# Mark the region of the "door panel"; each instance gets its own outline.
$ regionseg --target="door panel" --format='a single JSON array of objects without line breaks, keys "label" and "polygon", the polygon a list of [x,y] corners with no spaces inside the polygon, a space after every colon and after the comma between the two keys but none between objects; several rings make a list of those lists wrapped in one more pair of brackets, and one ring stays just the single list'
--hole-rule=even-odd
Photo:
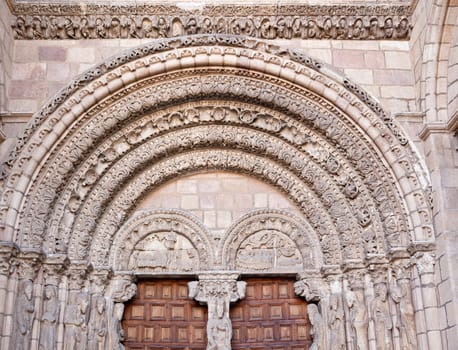
[{"label": "door panel", "polygon": [[207,309],[196,302],[188,298],[187,280],[168,280],[163,279],[159,280],[139,282],[137,294],[126,306],[122,324],[124,331],[125,339],[124,344],[126,349],[145,350],[205,350],[207,341],[206,333]]},{"label": "door panel", "polygon": [[310,328],[306,311],[306,302],[294,294],[294,280],[288,280],[277,278],[262,279],[258,278],[242,279],[247,282],[246,297],[242,300],[231,306],[231,317],[233,329],[232,349],[258,350],[263,349],[290,350],[308,349],[311,343]]},{"label": "door panel", "polygon": [[[207,343],[206,329],[207,317],[207,308],[188,298],[187,280],[159,280],[139,282],[137,295],[126,305],[123,322],[122,322],[125,338],[124,344],[126,349],[145,350],[205,350]],[[306,302],[294,294],[294,280],[275,278],[252,278],[243,280],[247,281],[246,298],[231,306],[230,314],[233,328],[232,349],[257,350],[301,350],[308,349],[311,343],[310,328],[306,312]]]}]

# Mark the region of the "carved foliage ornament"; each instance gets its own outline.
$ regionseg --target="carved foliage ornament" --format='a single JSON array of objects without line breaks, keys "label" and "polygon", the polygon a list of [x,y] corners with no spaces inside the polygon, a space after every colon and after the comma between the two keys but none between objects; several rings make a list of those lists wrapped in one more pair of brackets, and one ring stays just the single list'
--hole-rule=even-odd
[{"label": "carved foliage ornament", "polygon": [[[128,137],[126,140],[120,139],[116,141],[113,141],[112,150],[108,149],[105,151],[98,151],[101,158],[105,159],[109,151],[114,154],[109,156],[108,160],[113,161],[115,156],[120,153],[121,155],[132,146],[146,138],[150,135],[154,135],[159,129],[167,130],[171,127],[176,127],[182,125],[188,125],[194,122],[194,118],[202,119],[205,114],[210,113],[209,116],[214,114],[213,119],[223,121],[227,118],[230,118],[226,120],[233,122],[237,120],[237,113],[240,113],[240,118],[244,120],[247,119],[248,113],[250,114],[249,122],[254,126],[265,129],[268,131],[279,131],[280,135],[288,139],[293,143],[304,142],[291,134],[295,127],[286,125],[284,120],[277,119],[268,115],[246,111],[238,112],[234,115],[236,119],[234,121],[228,116],[233,114],[232,111],[229,115],[223,108],[218,108],[212,112],[212,110],[190,110],[183,113],[179,112],[173,112],[158,119],[154,119],[153,123],[149,122],[136,128],[131,131],[126,131]],[[109,164],[106,159],[102,162],[103,166],[99,171],[101,164],[98,162],[94,164],[94,169],[87,171],[83,178],[80,189],[75,189],[75,194],[71,197],[76,199],[83,197],[89,188],[90,190],[91,184],[95,181],[91,180],[92,174],[95,175],[103,170]],[[345,179],[339,180],[339,185],[341,182],[345,195],[351,199],[358,195],[358,190],[355,192],[355,185],[351,180],[349,183],[348,177]],[[153,147],[149,153],[150,155],[152,150],[158,150],[165,151],[163,148],[166,143],[158,139],[156,143],[159,142],[162,146]],[[323,160],[327,165],[331,158],[323,158]],[[186,140],[191,139],[188,137],[180,137],[179,140]],[[296,163],[297,158],[292,158],[292,166]],[[280,129],[274,127],[275,123],[281,125]],[[74,210],[73,208],[67,215],[69,217]],[[204,140],[206,135],[202,135],[200,139]],[[331,204],[336,201],[329,198]],[[367,226],[367,221],[363,221],[363,225]],[[318,160],[323,156],[317,155]],[[226,137],[222,137],[221,140],[229,138]],[[316,152],[311,152],[313,157]],[[34,216],[39,215],[35,211]],[[61,229],[61,233],[65,231],[65,229]],[[238,133],[234,139],[237,140]],[[288,160],[289,155],[285,154]],[[254,146],[259,148],[259,144]],[[275,149],[271,147],[269,151]],[[282,158],[282,153],[278,155]],[[334,172],[339,171],[338,170],[331,170]],[[113,174],[115,174],[116,170],[113,170]],[[191,117],[192,115],[192,119],[186,120]],[[165,153],[169,154],[170,150]],[[121,169],[117,170],[121,173]],[[314,181],[312,177],[310,181]],[[112,183],[111,179],[108,183]],[[209,119],[207,122],[213,120]],[[39,196],[38,197],[43,198],[43,196]],[[71,204],[72,208],[75,206]],[[200,120],[201,123],[204,120]],[[182,145],[177,146],[182,147]],[[36,218],[34,220],[36,223]]]},{"label": "carved foliage ornament", "polygon": [[[32,132],[38,128],[44,120],[67,100],[70,95],[83,86],[87,86],[91,82],[119,66],[140,58],[156,53],[171,50],[175,50],[180,47],[199,46],[209,45],[214,46],[225,45],[229,46],[250,48],[255,47],[257,51],[275,54],[281,51],[283,56],[287,55],[291,60],[319,70],[322,65],[300,51],[294,50],[287,50],[281,49],[277,46],[261,42],[257,42],[252,39],[238,36],[216,35],[199,35],[199,36],[158,41],[135,48],[123,53],[104,63],[99,65],[76,78],[36,115],[34,117],[29,126],[19,140],[7,163],[8,168],[12,166],[20,151],[32,134]],[[60,115],[64,114],[71,108],[61,108]],[[54,118],[51,128],[58,120]]]}]

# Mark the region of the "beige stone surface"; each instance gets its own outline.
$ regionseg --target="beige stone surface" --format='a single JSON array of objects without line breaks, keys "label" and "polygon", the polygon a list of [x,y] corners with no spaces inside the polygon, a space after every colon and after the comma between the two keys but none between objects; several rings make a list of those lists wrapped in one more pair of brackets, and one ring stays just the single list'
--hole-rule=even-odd
[{"label": "beige stone surface", "polygon": [[[104,161],[110,157],[98,149],[100,145],[78,144],[77,148],[73,142],[88,120],[81,121],[76,119],[92,109],[91,101],[99,101],[100,105],[115,107],[106,115],[116,115],[128,104],[119,96],[112,100],[114,92],[120,88],[121,83],[131,84],[133,101],[145,101],[147,96],[161,96],[170,90],[164,89],[139,98],[134,94],[143,90],[138,83],[147,72],[165,74],[167,69],[176,71],[178,75],[182,73],[182,68],[201,64],[202,62],[219,63],[219,68],[244,62],[246,71],[259,73],[264,72],[273,74],[269,77],[280,76],[280,81],[291,81],[306,89],[313,90],[319,97],[319,101],[313,101],[323,109],[323,97],[337,108],[330,114],[337,115],[336,110],[343,112],[345,116],[340,118],[355,121],[352,127],[355,136],[352,145],[357,141],[366,142],[371,145],[373,153],[364,151],[362,159],[371,159],[369,167],[360,160],[355,161],[362,172],[375,167],[373,157],[384,158],[381,162],[386,168],[377,168],[378,173],[388,177],[383,180],[396,188],[397,202],[405,201],[404,207],[400,206],[395,210],[391,208],[386,209],[401,212],[406,211],[410,217],[407,227],[403,227],[394,219],[386,224],[381,219],[383,211],[370,213],[379,220],[377,229],[381,232],[394,228],[398,232],[408,232],[409,235],[423,238],[401,253],[406,254],[418,250],[411,258],[407,259],[395,249],[389,255],[390,262],[389,273],[384,270],[379,273],[377,268],[385,263],[376,256],[362,268],[364,276],[359,276],[353,271],[360,271],[360,266],[348,264],[344,266],[345,272],[337,279],[329,285],[320,279],[320,291],[328,291],[320,296],[313,296],[314,302],[318,302],[321,309],[329,307],[332,294],[342,296],[342,309],[349,317],[347,321],[349,325],[354,324],[353,307],[349,303],[361,288],[365,288],[362,306],[371,315],[368,338],[372,349],[380,340],[374,330],[390,317],[385,317],[384,321],[376,320],[371,311],[372,306],[378,304],[384,311],[383,287],[375,287],[381,284],[395,289],[387,291],[391,306],[391,318],[395,319],[401,315],[396,308],[401,306],[401,301],[395,301],[397,288],[402,284],[402,277],[393,277],[399,272],[393,268],[397,259],[403,262],[409,259],[409,265],[416,321],[416,344],[410,344],[410,349],[454,349],[458,341],[458,273],[458,243],[456,239],[458,223],[458,142],[456,136],[458,128],[457,116],[458,96],[458,27],[456,23],[458,8],[458,1],[434,1],[420,0],[413,2],[416,6],[412,16],[413,29],[409,40],[366,40],[292,39],[278,38],[269,42],[292,50],[299,49],[324,63],[324,67],[317,70],[309,70],[307,64],[293,67],[276,65],[275,60],[281,60],[276,55],[277,51],[273,50],[267,54],[273,56],[272,60],[263,59],[265,44],[250,47],[251,57],[226,52],[223,56],[214,52],[210,54],[206,52],[177,58],[161,56],[162,64],[153,60],[147,63],[147,68],[141,68],[145,63],[140,60],[135,64],[126,65],[116,72],[118,80],[105,77],[85,91],[78,90],[79,95],[74,97],[71,104],[67,104],[64,110],[60,110],[54,115],[66,123],[47,124],[40,135],[27,143],[27,148],[21,151],[23,165],[18,166],[19,172],[14,175],[14,185],[1,182],[0,187],[9,186],[2,196],[1,206],[2,223],[0,229],[1,240],[9,241],[20,234],[34,232],[48,226],[55,228],[45,233],[51,236],[58,232],[66,235],[64,226],[75,221],[81,230],[85,231],[84,217],[89,216],[101,207],[86,207],[84,214],[75,217],[72,206],[74,201],[86,200],[85,196],[93,174],[87,171],[97,163],[97,176],[102,174],[117,175],[112,177],[112,183],[129,171],[122,167],[116,168],[104,167]],[[6,160],[32,114],[38,112],[53,96],[57,91],[66,86],[76,76],[88,70],[112,56],[138,45],[148,43],[152,39],[140,39],[42,40],[14,40],[11,26],[13,19],[7,7],[6,1],[2,0],[0,6],[0,126],[1,135],[0,160]],[[235,225],[233,233],[235,243],[238,235],[247,241],[237,242],[242,246],[249,243],[249,238],[242,235],[251,227],[250,217],[244,216],[255,210],[266,210],[273,217],[278,213],[284,223],[291,218],[284,212],[291,213],[301,218],[306,218],[304,211],[293,202],[291,192],[289,197],[278,189],[284,184],[284,190],[295,186],[279,182],[278,188],[268,185],[261,180],[261,175],[236,174],[231,172],[200,170],[196,174],[183,176],[179,172],[170,180],[158,188],[143,193],[143,199],[130,215],[141,217],[145,213],[157,213],[148,219],[138,221],[140,225],[147,225],[157,219],[155,215],[161,215],[171,222],[179,219],[182,226],[176,233],[180,236],[175,243],[195,245],[197,251],[198,242],[185,237],[186,232],[192,232],[191,236],[198,237],[203,243],[206,237],[200,230],[208,229],[217,249],[224,249],[220,245],[225,234]],[[1,258],[8,271],[0,275],[0,320],[1,349],[15,348],[15,341],[31,342],[31,348],[37,348],[40,344],[40,329],[42,322],[38,315],[44,307],[42,289],[45,284],[60,285],[61,295],[68,295],[69,300],[62,299],[59,305],[79,308],[80,312],[88,295],[83,295],[89,290],[94,295],[102,292],[90,283],[92,274],[101,274],[96,277],[102,281],[103,269],[95,265],[95,271],[74,263],[77,259],[72,261],[68,270],[62,269],[67,263],[59,260],[59,256],[50,256],[43,261],[39,252],[24,250],[17,258],[19,269],[11,275],[9,269],[9,262],[16,258],[17,253],[2,242]],[[334,208],[333,193],[341,194],[352,189],[347,178],[332,175],[333,158],[328,161],[329,154],[340,154],[339,162],[350,154],[350,144],[330,153],[330,145],[337,142],[320,143],[313,139],[295,147],[305,153],[309,157],[309,163],[316,162],[320,171],[324,170],[331,179],[332,190],[320,199],[327,206],[320,217],[321,222],[313,222],[313,228],[325,228],[329,234],[336,223],[327,219],[323,213],[339,213],[340,208]],[[130,183],[134,176],[130,173],[117,184],[120,192],[110,198],[106,198],[106,203],[111,203],[111,198],[118,207],[106,207],[97,219],[100,226],[89,233],[99,237],[98,245],[109,244],[101,238],[103,232],[107,232],[118,224],[116,220],[126,213],[112,209],[124,207],[122,203],[130,201],[129,193],[136,193],[141,183]],[[59,200],[71,202],[56,209],[52,220],[34,225],[40,222],[34,215],[41,215],[41,211],[33,207],[28,201],[47,203],[54,194],[55,188],[50,188],[58,179],[58,175],[50,176],[54,165],[63,171],[72,173],[71,181],[61,184],[58,192]],[[133,289],[130,277],[120,276],[103,285],[111,308],[129,299]],[[27,305],[34,299],[35,327],[27,326],[27,333],[16,340],[18,316],[28,315],[20,308]],[[279,156],[283,167],[280,178],[285,180],[289,175],[284,169],[292,170],[292,166],[286,165],[289,155],[286,150],[286,140],[291,141],[290,130],[282,129],[284,133],[278,139],[285,143],[272,146],[286,151]],[[413,146],[413,152],[402,155],[407,146],[398,143],[395,133],[379,120],[387,121],[391,116],[400,126],[400,131],[406,133],[406,144]],[[378,203],[397,203],[392,197],[388,202],[383,191],[374,196],[366,187],[378,183],[373,179],[366,179],[368,183],[358,183],[359,190],[366,189],[364,200],[372,200]],[[69,154],[76,154],[79,148],[88,154],[96,152],[91,160],[76,169],[71,169],[72,164],[64,163]],[[263,0],[259,2],[229,1],[243,5],[271,4],[277,6],[288,4],[297,4],[321,5],[322,2],[312,0],[304,2]],[[276,126],[269,121],[264,121],[251,127],[253,134],[257,132],[272,136]],[[214,1],[193,2],[186,0],[177,5],[182,9],[199,11],[205,4],[215,5]],[[371,94],[373,99],[356,88],[340,89],[342,82],[342,74]],[[59,344],[63,345],[65,331],[72,323],[68,320],[61,323],[56,330]],[[348,203],[353,203],[347,209],[351,211],[359,211],[360,218],[364,223],[365,208],[359,208],[360,203],[352,200],[350,191]],[[326,4],[380,5],[380,1],[366,2],[333,0]],[[98,193],[91,197],[94,203],[108,192],[112,184],[105,180]],[[383,116],[372,114],[368,106],[374,107],[374,101],[379,102],[387,114]],[[368,247],[378,237],[369,237],[372,231],[362,226],[361,231],[366,235],[358,238],[362,240],[366,239]],[[319,193],[322,189],[319,175],[314,175],[312,192]],[[429,252],[430,246],[423,243],[427,234],[436,242],[433,252]],[[28,279],[36,281],[33,291],[33,298],[29,298],[27,284]],[[142,231],[127,228],[124,243],[129,242],[127,238]],[[181,164],[196,160],[190,156],[199,149],[190,151],[189,158],[182,154]],[[118,151],[128,159],[129,152],[123,153],[122,147],[130,147],[130,142],[120,143]],[[180,84],[176,84],[175,94],[181,93],[185,98],[193,90],[187,86],[188,90],[184,93],[179,90]],[[274,174],[277,169],[266,163],[260,163],[267,174],[270,169]],[[272,227],[263,226],[268,220],[254,222],[263,230],[272,230]],[[434,222],[425,224],[424,220],[429,218],[430,198]],[[326,131],[320,130],[321,134],[329,138],[336,129],[330,128]],[[148,126],[144,125],[138,131],[145,133],[142,140],[148,139]],[[109,319],[110,325],[118,326],[119,321],[114,314]],[[301,295],[309,299],[311,291],[302,286]],[[316,280],[307,275],[305,281],[309,289]],[[355,165],[350,162],[346,162],[338,168],[348,170]],[[107,120],[95,119],[98,114],[94,112],[94,123],[100,125]],[[311,128],[324,127],[320,123],[326,121],[316,120]],[[205,138],[217,133],[219,129],[215,128],[206,133]],[[159,149],[151,147],[148,152],[138,153],[137,158]],[[387,1],[383,3],[409,4],[410,1]],[[215,90],[224,86],[224,82],[213,82]],[[85,239],[81,236],[74,239],[83,247]],[[142,249],[140,244],[130,248],[141,254]],[[36,261],[43,265],[39,273],[34,268]],[[150,179],[163,169],[148,172]],[[271,88],[270,82],[264,81],[262,86],[267,90]],[[21,248],[26,247],[28,243],[19,239],[18,243]],[[339,245],[346,237],[343,230],[339,237]],[[85,2],[71,0],[66,3],[80,5]],[[107,339],[109,346],[115,346],[117,340]],[[150,261],[150,267],[156,269],[159,265]],[[359,227],[356,218],[350,227]],[[125,4],[138,4],[133,0],[126,0]],[[42,183],[49,184],[43,189],[37,189]],[[318,207],[309,206],[307,211],[311,212]],[[430,197],[424,194],[430,186]],[[348,98],[358,94],[359,100]],[[185,104],[192,104],[194,99],[190,98]],[[247,147],[243,142],[239,142],[240,148]],[[21,222],[28,229],[17,227]],[[128,244],[146,243],[139,240]],[[276,98],[286,97],[276,92]],[[175,227],[168,227],[169,232],[174,232]],[[226,154],[224,149],[219,148],[218,152]],[[25,318],[21,322],[28,324],[29,319]],[[357,178],[356,171],[349,178]],[[308,172],[297,176],[311,176]],[[73,257],[78,255],[78,251],[72,251]],[[300,134],[305,134],[307,129],[301,129]],[[370,210],[375,210],[375,204],[371,204]],[[232,120],[229,125],[239,125]],[[123,246],[118,241],[113,246]],[[62,279],[64,270],[68,277]],[[93,329],[88,318],[88,328]],[[282,83],[276,82],[274,86],[279,87]],[[233,133],[231,137],[236,139],[237,133]],[[40,137],[46,137],[40,145]],[[329,76],[339,77],[333,81]],[[129,105],[130,109],[135,109],[135,105]],[[327,313],[322,314],[326,322]],[[309,80],[311,71],[314,79]],[[119,248],[118,253],[121,255],[123,249]],[[354,327],[347,330],[352,334]],[[282,52],[282,59],[288,54]],[[55,271],[48,274],[48,268]],[[199,79],[203,79],[206,74],[202,74]],[[104,134],[104,139],[108,141],[108,136]],[[161,235],[161,239],[171,239]],[[86,83],[84,88],[88,88],[90,84]],[[24,193],[27,198],[22,202]],[[336,219],[337,224],[341,223],[340,219]],[[160,1],[148,1],[156,4]],[[159,84],[159,80],[150,85]],[[271,142],[275,138],[266,138]],[[16,304],[15,300],[24,300]],[[172,166],[179,168],[179,163]],[[56,162],[51,166],[48,162]],[[253,242],[261,242],[253,238]],[[358,153],[350,155],[357,157]],[[241,219],[248,221],[240,223]],[[94,254],[94,260],[99,256]],[[83,294],[78,294],[82,288]],[[116,105],[114,100],[121,103]],[[48,247],[44,247],[45,254]],[[334,276],[332,270],[329,275]],[[422,252],[424,246],[428,247]]]}]

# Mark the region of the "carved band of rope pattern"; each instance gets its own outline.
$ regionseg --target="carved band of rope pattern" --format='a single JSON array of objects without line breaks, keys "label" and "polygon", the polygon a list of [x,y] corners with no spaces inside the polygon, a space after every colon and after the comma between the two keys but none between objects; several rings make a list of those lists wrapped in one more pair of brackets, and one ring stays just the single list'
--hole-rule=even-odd
[{"label": "carved band of rope pattern", "polygon": [[204,6],[198,9],[185,9],[171,5],[140,4],[119,6],[120,5],[95,4],[75,5],[22,3],[13,5],[13,13],[17,16],[13,25],[16,39],[99,39],[122,38],[162,38],[196,34],[235,34],[267,39],[289,39],[293,38],[312,39],[363,39],[367,40],[382,39],[409,39],[412,27],[411,22],[412,7],[400,5],[357,6],[349,5],[298,5],[278,6],[266,5],[262,6],[246,5]]}]

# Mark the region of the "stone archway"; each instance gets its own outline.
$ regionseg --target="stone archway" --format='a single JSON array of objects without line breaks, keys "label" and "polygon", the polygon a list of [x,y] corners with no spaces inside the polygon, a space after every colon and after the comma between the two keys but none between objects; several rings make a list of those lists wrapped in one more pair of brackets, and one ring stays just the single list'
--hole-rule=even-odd
[{"label": "stone archway", "polygon": [[[147,221],[133,214],[143,196],[174,177],[206,170],[229,171],[251,175],[281,191],[300,211],[301,219],[290,218],[287,213],[264,212],[263,223],[277,217],[280,223],[267,228],[285,242],[296,242],[295,264],[269,266],[282,272],[298,273],[296,292],[317,305],[313,327],[322,330],[314,342],[324,349],[330,344],[363,349],[376,342],[408,348],[431,346],[440,342],[429,317],[415,325],[414,317],[421,319],[422,309],[401,318],[401,309],[413,310],[411,291],[417,285],[419,305],[435,303],[432,277],[434,233],[426,178],[407,138],[373,98],[346,78],[300,51],[283,49],[257,40],[225,35],[199,35],[152,42],[119,55],[79,76],[36,115],[11,157],[2,197],[2,260],[2,284],[11,292],[0,310],[0,325],[3,329],[2,348],[14,348],[16,340],[38,347],[49,332],[60,349],[66,340],[82,339],[89,334],[70,316],[77,314],[93,333],[96,314],[88,315],[88,305],[102,304],[98,318],[104,318],[111,332],[103,342],[108,349],[117,346],[121,304],[135,294],[135,277],[142,253],[141,240],[161,240],[169,228],[162,223],[176,221],[184,230],[175,232],[193,254],[208,253],[193,273],[200,277],[190,296],[209,304],[210,319],[218,317],[218,307],[242,297],[242,282],[236,280],[244,265],[236,259],[256,236],[256,229],[244,241],[228,240],[224,251],[213,248],[203,226],[180,212],[153,211]],[[208,288],[215,282],[237,292],[214,301],[208,294]],[[50,304],[61,303],[63,318],[54,310],[51,322],[44,317]],[[117,254],[127,246],[137,254],[135,258],[119,260]],[[390,320],[398,320],[402,326],[375,333]],[[121,239],[133,226],[138,238],[134,243]],[[233,227],[235,233],[241,225],[257,226],[250,216]],[[428,338],[418,343],[411,335],[416,330]],[[306,255],[313,254],[310,267],[303,262]],[[30,305],[36,312],[22,311],[23,305]],[[141,262],[141,269],[157,265]],[[182,273],[179,263],[172,273]],[[58,288],[64,293],[45,293]]]}]

